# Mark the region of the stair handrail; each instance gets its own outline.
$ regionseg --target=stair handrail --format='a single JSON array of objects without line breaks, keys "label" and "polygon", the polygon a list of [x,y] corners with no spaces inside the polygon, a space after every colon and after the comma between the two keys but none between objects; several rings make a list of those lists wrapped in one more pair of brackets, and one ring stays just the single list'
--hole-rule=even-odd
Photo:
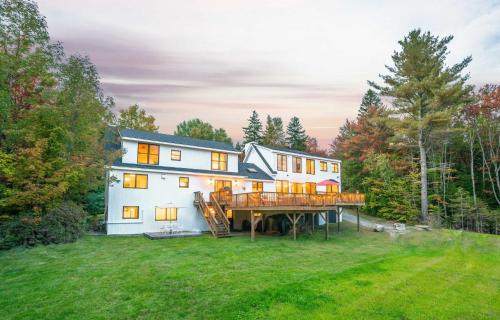
[{"label": "stair handrail", "polygon": [[196,193],[195,191],[195,201],[197,201],[202,210],[202,213],[208,225],[210,230],[215,238],[217,235],[215,224],[213,220],[214,218],[210,211],[208,206],[205,201],[201,192],[197,191]]},{"label": "stair handrail", "polygon": [[210,200],[215,208],[216,214],[221,217],[222,222],[225,226],[226,229],[229,230],[229,221],[227,218],[227,217],[222,209],[219,204],[213,192],[211,192],[210,195]]}]

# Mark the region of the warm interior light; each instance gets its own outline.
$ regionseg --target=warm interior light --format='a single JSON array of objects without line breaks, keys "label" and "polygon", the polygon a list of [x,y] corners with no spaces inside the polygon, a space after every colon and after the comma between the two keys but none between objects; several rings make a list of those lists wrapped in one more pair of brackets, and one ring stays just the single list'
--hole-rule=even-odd
[{"label": "warm interior light", "polygon": [[213,178],[209,178],[209,180],[208,181],[210,185],[212,185],[214,181],[213,182]]}]

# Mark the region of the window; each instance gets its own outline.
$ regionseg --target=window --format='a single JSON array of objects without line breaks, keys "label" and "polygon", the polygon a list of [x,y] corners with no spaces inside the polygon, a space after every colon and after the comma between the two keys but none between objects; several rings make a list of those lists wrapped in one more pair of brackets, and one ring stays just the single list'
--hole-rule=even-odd
[{"label": "window", "polygon": [[212,151],[211,158],[211,168],[212,170],[216,170],[227,171],[228,163],[228,157],[227,153],[213,152]]},{"label": "window", "polygon": [[123,187],[126,188],[132,188],[147,189],[148,187],[148,175],[144,174],[138,174],[124,173],[123,176]]},{"label": "window", "polygon": [[329,193],[338,193],[338,185],[327,185],[326,188],[326,192]]},{"label": "window", "polygon": [[276,192],[283,193],[289,193],[289,182],[285,180],[276,180]]},{"label": "window", "polygon": [[155,220],[158,221],[177,221],[177,208],[155,208]]},{"label": "window", "polygon": [[125,219],[138,219],[139,217],[139,207],[137,206],[125,206],[123,207],[122,218]]},{"label": "window", "polygon": [[171,160],[174,161],[181,161],[181,150],[171,150]]},{"label": "window", "polygon": [[307,182],[305,185],[305,193],[310,194],[315,194],[316,192],[316,183]]},{"label": "window", "polygon": [[339,171],[339,164],[337,163],[332,163],[332,172],[334,173],[338,173]]},{"label": "window", "polygon": [[263,192],[263,182],[261,182],[253,181],[252,184],[252,192]]},{"label": "window", "polygon": [[159,145],[149,144],[143,143],[139,143],[138,146],[138,153],[137,162],[140,164],[150,164],[157,165],[159,162]]},{"label": "window", "polygon": [[278,154],[277,157],[277,170],[280,171],[287,171],[287,156],[282,154]]},{"label": "window", "polygon": [[292,171],[295,173],[302,173],[302,158],[300,157],[293,157],[292,160]]},{"label": "window", "polygon": [[320,161],[320,171],[327,171],[327,162],[323,161]]},{"label": "window", "polygon": [[315,173],[315,160],[311,159],[306,159],[306,173],[314,175]]},{"label": "window", "polygon": [[182,188],[189,188],[189,178],[187,177],[179,177],[179,187]]},{"label": "window", "polygon": [[226,189],[232,189],[232,181],[230,180],[215,180],[214,189],[215,192],[221,191]]},{"label": "window", "polygon": [[227,209],[229,210],[226,210],[226,217],[229,219],[233,219],[233,211],[231,209]]},{"label": "window", "polygon": [[292,187],[292,193],[303,193],[304,189],[303,191],[303,184],[301,183],[292,183],[291,189]]}]

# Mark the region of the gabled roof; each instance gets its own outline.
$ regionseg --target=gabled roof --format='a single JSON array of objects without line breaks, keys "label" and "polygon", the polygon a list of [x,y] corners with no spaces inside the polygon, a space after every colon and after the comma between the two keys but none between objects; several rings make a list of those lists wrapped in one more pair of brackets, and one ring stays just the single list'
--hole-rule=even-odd
[{"label": "gabled roof", "polygon": [[273,178],[268,175],[261,169],[256,165],[252,163],[248,163],[240,162],[238,164],[239,173],[244,173],[247,175],[248,179],[261,180],[274,180]]},{"label": "gabled roof", "polygon": [[223,171],[209,170],[189,168],[175,167],[162,166],[154,165],[149,165],[129,163],[124,163],[119,159],[114,162],[112,166],[125,169],[133,169],[142,170],[140,169],[149,170],[155,170],[171,172],[180,172],[200,174],[215,175],[228,176],[247,177],[248,179],[263,180],[274,180],[259,168],[254,164],[238,162],[238,172]]},{"label": "gabled roof", "polygon": [[128,138],[140,140],[144,140],[162,143],[178,145],[189,146],[208,149],[219,150],[231,152],[238,152],[234,147],[229,144],[222,142],[198,139],[187,137],[159,133],[147,132],[130,129],[121,129],[120,132],[122,138]]},{"label": "gabled roof", "polygon": [[295,150],[290,148],[284,147],[280,147],[265,145],[258,145],[265,148],[280,152],[282,152],[304,156],[318,158],[320,158],[328,160],[337,160],[332,158],[319,155],[303,151]]},{"label": "gabled roof", "polygon": [[265,158],[257,147],[257,146],[258,145],[254,144],[252,145],[255,150],[263,162],[272,174],[276,174],[278,172],[274,171]]}]

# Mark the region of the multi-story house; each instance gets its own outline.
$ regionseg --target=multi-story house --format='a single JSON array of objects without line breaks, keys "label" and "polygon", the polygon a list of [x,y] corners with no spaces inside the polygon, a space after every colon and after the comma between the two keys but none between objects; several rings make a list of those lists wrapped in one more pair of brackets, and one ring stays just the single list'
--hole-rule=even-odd
[{"label": "multi-story house", "polygon": [[[210,231],[216,236],[227,235],[231,229],[239,230],[249,223],[253,232],[257,223],[267,215],[287,214],[295,227],[297,213],[321,213],[338,207],[341,188],[340,171],[342,166],[340,161],[289,149],[249,144],[245,146],[245,156],[243,161],[239,161],[240,152],[225,143],[126,129],[120,131],[122,155],[108,170],[108,181],[106,193],[106,221],[108,234],[136,234],[162,231],[168,223],[176,222],[177,228],[187,231]],[[310,221],[322,224],[327,218],[326,214]],[[358,199],[352,203],[358,204],[362,202]]]}]

